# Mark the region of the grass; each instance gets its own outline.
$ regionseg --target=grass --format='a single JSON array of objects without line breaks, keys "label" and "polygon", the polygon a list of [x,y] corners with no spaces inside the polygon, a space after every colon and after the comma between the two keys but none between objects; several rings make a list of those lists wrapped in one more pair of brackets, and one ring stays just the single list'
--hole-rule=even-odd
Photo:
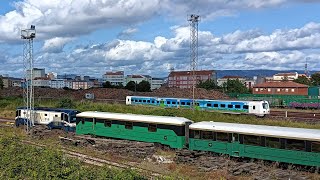
[{"label": "grass", "polygon": [[[295,122],[287,120],[281,119],[255,118],[255,116],[241,115],[231,115],[214,112],[204,111],[193,111],[189,109],[165,109],[160,107],[138,106],[129,106],[121,104],[108,104],[89,101],[80,101],[76,102],[72,102],[72,107],[81,111],[98,111],[113,112],[124,113],[143,114],[148,115],[171,116],[184,117],[191,120],[195,122],[204,121],[210,121],[223,122],[236,123],[249,124],[266,125],[275,126],[292,127],[303,128],[320,129],[320,124],[313,125],[302,122]],[[15,115],[15,108],[23,105],[21,98],[10,98],[0,99],[0,117],[5,118],[9,118],[14,119]],[[36,106],[47,107],[58,107],[62,100],[37,100],[35,102]]]}]

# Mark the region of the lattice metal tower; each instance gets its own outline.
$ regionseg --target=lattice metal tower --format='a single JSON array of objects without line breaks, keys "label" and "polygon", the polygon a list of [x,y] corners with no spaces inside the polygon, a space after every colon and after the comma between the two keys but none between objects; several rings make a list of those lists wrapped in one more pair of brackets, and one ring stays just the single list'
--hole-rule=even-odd
[{"label": "lattice metal tower", "polygon": [[198,23],[200,20],[200,16],[198,15],[192,14],[188,19],[188,20],[190,23],[190,56],[192,76],[192,89],[193,103],[193,107],[195,107],[195,94],[196,78],[195,71],[197,70],[198,54]]},{"label": "lattice metal tower", "polygon": [[25,29],[21,30],[21,38],[24,42],[23,47],[23,58],[24,70],[25,74],[24,76],[25,82],[23,86],[23,93],[24,105],[26,109],[25,120],[26,127],[26,131],[29,131],[29,125],[31,128],[34,123],[34,99],[33,74],[33,68],[34,70],[33,61],[33,40],[36,36],[36,32],[35,27],[34,25],[31,25],[30,29]]}]

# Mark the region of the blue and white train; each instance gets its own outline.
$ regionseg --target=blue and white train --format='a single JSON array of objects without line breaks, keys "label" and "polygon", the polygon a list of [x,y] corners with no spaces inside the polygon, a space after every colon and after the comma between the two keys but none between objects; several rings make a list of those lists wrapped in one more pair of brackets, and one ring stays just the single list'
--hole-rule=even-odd
[{"label": "blue and white train", "polygon": [[[219,100],[199,99],[195,99],[194,106],[195,104],[195,109],[200,110],[207,110],[220,112],[234,114],[251,114],[262,117],[270,113],[270,109],[268,101],[249,101],[227,100]],[[193,100],[185,98],[166,98],[156,97],[134,96],[126,96],[126,105],[145,105],[165,107],[174,108],[192,108],[193,104]]]},{"label": "blue and white train", "polygon": [[29,126],[40,125],[45,125],[50,129],[62,129],[68,132],[75,132],[76,128],[76,114],[80,113],[80,111],[72,109],[52,108],[38,107],[34,108],[33,113],[34,118],[33,116],[34,121],[32,125],[32,122],[27,118],[31,115],[26,116],[28,112],[25,107],[18,107],[16,111],[16,115],[15,122],[16,126],[24,125],[28,124]]}]

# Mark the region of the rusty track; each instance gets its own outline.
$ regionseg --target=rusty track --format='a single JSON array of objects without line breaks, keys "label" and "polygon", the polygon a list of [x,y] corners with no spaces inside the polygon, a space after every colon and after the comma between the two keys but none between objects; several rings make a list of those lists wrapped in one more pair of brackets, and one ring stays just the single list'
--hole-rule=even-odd
[{"label": "rusty track", "polygon": [[281,111],[271,110],[270,113],[269,117],[279,117],[288,119],[301,122],[307,122],[320,123],[320,112],[314,112],[290,111]]}]

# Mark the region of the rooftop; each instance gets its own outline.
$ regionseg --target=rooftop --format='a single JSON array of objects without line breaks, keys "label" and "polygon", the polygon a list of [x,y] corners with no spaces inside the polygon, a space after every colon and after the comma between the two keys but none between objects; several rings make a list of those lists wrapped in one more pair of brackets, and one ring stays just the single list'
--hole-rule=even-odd
[{"label": "rooftop", "polygon": [[297,82],[285,81],[275,81],[273,82],[267,82],[259,84],[257,84],[253,87],[256,88],[254,87],[265,88],[263,87],[268,88],[272,87],[277,88],[287,88],[285,87],[291,88],[293,87],[298,88],[296,87],[303,88],[307,88],[308,86],[303,84],[295,83]]},{"label": "rooftop", "polygon": [[[188,75],[192,75],[192,71],[173,71],[171,72],[170,72],[169,76],[177,76]],[[195,75],[210,75],[214,73],[214,70],[203,70],[199,71],[195,71]]]}]

